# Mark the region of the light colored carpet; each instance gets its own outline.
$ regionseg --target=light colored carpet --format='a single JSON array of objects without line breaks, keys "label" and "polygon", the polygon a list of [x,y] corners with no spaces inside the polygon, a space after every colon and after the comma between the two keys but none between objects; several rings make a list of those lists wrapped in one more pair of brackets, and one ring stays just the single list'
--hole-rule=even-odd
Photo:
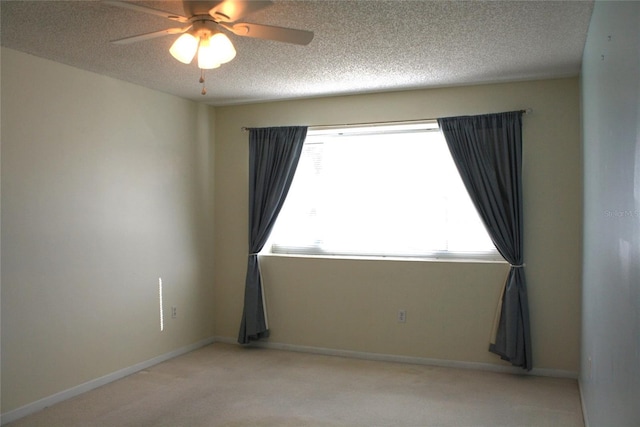
[{"label": "light colored carpet", "polygon": [[246,347],[216,343],[104,386],[11,423],[11,427],[134,427],[256,426],[561,426],[566,427],[583,426],[578,388],[576,380],[548,378],[364,360]]}]

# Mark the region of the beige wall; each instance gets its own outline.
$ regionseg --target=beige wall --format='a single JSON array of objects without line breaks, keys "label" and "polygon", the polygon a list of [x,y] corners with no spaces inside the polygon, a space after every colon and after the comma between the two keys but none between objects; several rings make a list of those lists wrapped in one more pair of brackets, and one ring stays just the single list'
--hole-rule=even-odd
[{"label": "beige wall", "polygon": [[[192,102],[2,48],[2,74],[2,409],[3,413],[102,376],[213,336],[212,213],[213,209],[211,173],[213,163],[210,125],[214,122],[213,109]],[[158,278],[164,281],[165,330],[160,332]],[[170,319],[169,307],[177,306],[177,319]]]},{"label": "beige wall", "polygon": [[[247,250],[247,222],[248,138],[241,126],[314,125],[404,120],[496,112],[532,108],[534,113],[524,116],[525,256],[532,324],[533,360],[534,368],[577,372],[579,364],[582,194],[579,89],[578,78],[325,98],[216,108],[215,219],[216,269],[215,273],[216,335],[236,338],[241,317]],[[505,264],[414,261],[386,261],[270,257],[262,257],[272,342],[347,350],[459,361],[502,364],[487,348],[497,300],[507,269]],[[407,309],[407,323],[398,325],[395,317],[398,309]]]}]

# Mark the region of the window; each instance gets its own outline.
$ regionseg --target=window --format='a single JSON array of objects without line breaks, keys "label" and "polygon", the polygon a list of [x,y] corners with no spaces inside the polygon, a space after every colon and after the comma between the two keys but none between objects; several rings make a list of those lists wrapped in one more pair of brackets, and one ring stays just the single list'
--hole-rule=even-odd
[{"label": "window", "polygon": [[309,129],[303,150],[289,194],[265,249],[271,253],[360,256],[445,258],[449,257],[501,259],[481,222],[456,169],[443,136],[435,122],[326,129]]}]

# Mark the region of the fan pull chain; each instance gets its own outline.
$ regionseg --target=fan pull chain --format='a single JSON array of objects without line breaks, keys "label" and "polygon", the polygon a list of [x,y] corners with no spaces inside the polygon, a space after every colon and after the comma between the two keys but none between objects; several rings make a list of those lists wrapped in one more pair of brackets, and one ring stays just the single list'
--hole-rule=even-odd
[{"label": "fan pull chain", "polygon": [[204,73],[204,69],[201,69],[201,75],[199,81],[202,85],[202,89],[201,93],[202,95],[206,95],[207,91],[206,92]]}]

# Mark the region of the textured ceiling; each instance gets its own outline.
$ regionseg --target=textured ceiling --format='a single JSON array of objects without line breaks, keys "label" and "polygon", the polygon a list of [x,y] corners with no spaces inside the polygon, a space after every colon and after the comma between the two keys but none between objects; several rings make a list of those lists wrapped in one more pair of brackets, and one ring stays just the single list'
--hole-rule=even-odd
[{"label": "textured ceiling", "polygon": [[[115,7],[96,1],[4,1],[0,3],[2,46],[211,105],[224,105],[270,100],[494,82],[571,76],[579,74],[586,35],[593,5],[591,1],[393,1],[359,0],[327,1],[323,0],[285,1],[274,0],[273,5],[245,17],[244,21],[310,30],[316,34],[310,45],[303,46],[229,35],[238,53],[234,60],[206,73],[208,95],[202,96],[197,65],[178,63],[167,51],[176,35],[125,45],[113,45],[110,40],[176,26],[174,22],[152,15]],[[181,1],[135,2],[169,12],[183,14]]]}]

